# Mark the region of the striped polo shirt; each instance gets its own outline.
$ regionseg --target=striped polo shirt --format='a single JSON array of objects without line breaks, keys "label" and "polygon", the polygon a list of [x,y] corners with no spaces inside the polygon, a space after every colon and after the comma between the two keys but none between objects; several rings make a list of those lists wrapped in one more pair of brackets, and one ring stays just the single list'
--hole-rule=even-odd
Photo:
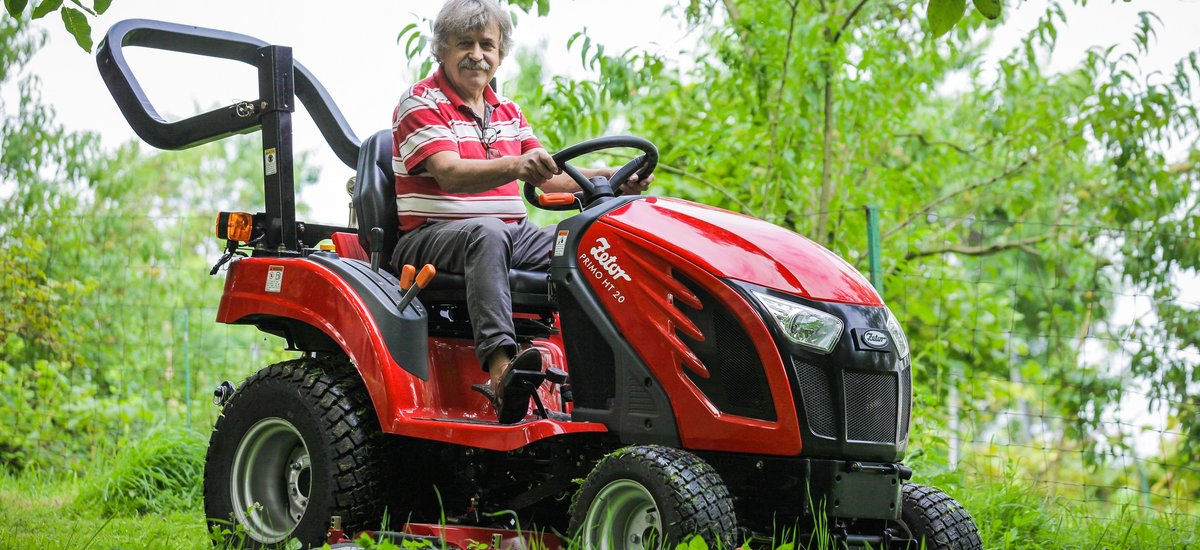
[{"label": "striped polo shirt", "polygon": [[527,211],[516,180],[486,191],[477,193],[449,193],[442,189],[422,164],[430,155],[443,151],[456,151],[462,159],[486,159],[500,156],[517,156],[535,148],[541,147],[519,107],[511,101],[494,93],[490,86],[483,90],[487,111],[481,119],[458,97],[444,73],[444,68],[440,67],[435,74],[415,84],[401,99],[393,114],[393,168],[396,178],[396,202],[401,231],[414,229],[429,220],[448,220],[487,216],[513,221],[525,218]]}]

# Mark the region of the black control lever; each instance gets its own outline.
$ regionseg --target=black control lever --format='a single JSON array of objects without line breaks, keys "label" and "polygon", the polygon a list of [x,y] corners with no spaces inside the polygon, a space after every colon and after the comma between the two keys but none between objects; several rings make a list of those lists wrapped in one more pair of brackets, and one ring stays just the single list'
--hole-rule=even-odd
[{"label": "black control lever", "polygon": [[382,228],[378,227],[374,227],[369,230],[370,236],[369,240],[370,252],[370,262],[372,271],[378,273],[381,263],[381,254],[383,246],[383,237],[384,233]]}]

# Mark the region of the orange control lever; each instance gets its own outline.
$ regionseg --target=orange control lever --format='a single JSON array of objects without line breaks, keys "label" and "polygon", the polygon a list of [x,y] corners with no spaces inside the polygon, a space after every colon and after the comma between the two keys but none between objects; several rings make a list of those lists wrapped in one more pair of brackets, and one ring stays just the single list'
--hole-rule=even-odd
[{"label": "orange control lever", "polygon": [[436,268],[431,264],[426,264],[415,277],[415,284],[406,290],[398,305],[399,310],[402,314],[405,309],[421,289],[425,288],[436,274]]},{"label": "orange control lever", "polygon": [[541,206],[561,206],[572,205],[576,203],[576,196],[572,193],[545,193],[538,196],[538,201]]},{"label": "orange control lever", "polygon": [[416,269],[413,265],[407,264],[402,267],[402,270],[400,280],[400,289],[406,292],[413,284],[416,273]]},{"label": "orange control lever", "polygon": [[417,287],[424,289],[436,274],[436,269],[434,265],[430,264],[426,264],[416,276],[416,280],[415,280]]}]

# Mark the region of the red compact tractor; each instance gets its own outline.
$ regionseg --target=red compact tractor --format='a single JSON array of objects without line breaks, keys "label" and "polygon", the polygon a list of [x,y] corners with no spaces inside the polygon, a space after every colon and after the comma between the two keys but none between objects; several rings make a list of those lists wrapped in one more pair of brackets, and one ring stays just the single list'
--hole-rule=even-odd
[{"label": "red compact tractor", "polygon": [[[539,350],[546,370],[522,374],[534,393],[526,420],[500,425],[489,400],[469,388],[485,379],[474,354],[462,276],[446,272],[416,283],[379,268],[398,238],[390,132],[382,130],[360,143],[320,84],[282,47],[228,32],[143,20],[128,20],[111,27],[99,48],[98,64],[110,91],[137,134],[156,148],[179,149],[261,128],[263,140],[265,213],[221,213],[216,232],[227,242],[225,287],[216,321],[253,327],[278,337],[299,357],[263,368],[237,387],[224,383],[217,392],[222,411],[211,436],[203,488],[209,524],[244,537],[253,546],[272,546],[294,538],[306,545],[341,544],[361,532],[449,548],[520,548],[530,546],[617,549],[670,547],[693,536],[703,536],[712,548],[761,547],[790,540],[879,548],[980,548],[977,526],[959,503],[937,489],[908,482],[913,472],[901,463],[909,443],[912,368],[909,344],[898,322],[860,272],[818,244],[761,220],[682,200],[651,196],[614,196],[613,190],[633,172],[645,176],[654,171],[658,152],[648,140],[610,136],[567,148],[553,157],[584,189],[576,197],[540,197],[528,186],[525,194],[535,206],[580,211],[558,225],[550,272],[510,272],[514,317],[521,346]],[[231,59],[257,66],[260,97],[170,124],[155,112],[124,59],[126,45]],[[340,159],[357,170],[352,199],[358,230],[296,221],[290,125],[298,97]],[[587,180],[567,162],[581,155],[616,146],[641,152],[609,180]],[[317,246],[328,238],[337,244],[335,252]]]}]

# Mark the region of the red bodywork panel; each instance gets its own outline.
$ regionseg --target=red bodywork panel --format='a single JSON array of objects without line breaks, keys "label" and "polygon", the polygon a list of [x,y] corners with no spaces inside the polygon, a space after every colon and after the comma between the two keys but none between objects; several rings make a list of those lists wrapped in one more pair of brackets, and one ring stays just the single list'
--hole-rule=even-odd
[{"label": "red bodywork panel", "polygon": [[[514,425],[495,424],[495,412],[483,396],[470,390],[470,385],[488,381],[474,356],[472,343],[468,340],[430,338],[430,381],[423,380],[400,367],[392,358],[371,314],[354,290],[336,274],[314,262],[298,258],[244,258],[230,265],[216,321],[226,323],[252,323],[254,316],[284,317],[302,321],[324,332],[345,351],[356,366],[371,397],[384,432],[499,451],[513,450],[544,438],[561,434],[607,431],[603,424],[536,420]],[[535,340],[547,366],[565,367],[561,339]],[[540,395],[548,408],[558,409],[557,397],[546,384]],[[486,423],[462,422],[447,419],[492,420]],[[268,287],[268,272],[274,274]]]},{"label": "red bodywork panel", "polygon": [[[603,217],[586,232],[576,253],[585,276],[620,330],[663,385],[674,409],[682,445],[688,449],[792,456],[801,453],[802,441],[786,368],[761,317],[741,296],[718,278],[736,279],[814,300],[881,306],[881,298],[858,271],[828,250],[799,235],[754,218],[681,200],[652,197],[628,203]],[[701,301],[671,274],[673,270],[696,282],[726,306],[746,330],[765,371],[778,420],[768,421],[722,413],[685,374],[686,369],[705,379],[709,370],[676,335],[676,330],[697,341],[706,338],[675,305],[677,299],[698,310]]]},{"label": "red bodywork panel", "polygon": [[741,280],[813,300],[872,306],[883,306],[881,298],[861,273],[838,256],[810,240],[787,230],[755,218],[678,199],[649,197],[628,204],[603,217],[601,221],[634,234],[675,253],[714,276]]},{"label": "red bodywork panel", "polygon": [[[770,335],[759,316],[737,293],[699,266],[655,244],[604,223],[596,223],[584,234],[577,256],[585,275],[619,329],[662,384],[674,410],[681,442],[686,449],[786,455],[797,455],[801,449],[799,427],[786,372]],[[750,336],[763,363],[777,417],[775,422],[722,413],[686,375],[685,368],[704,378],[709,376],[708,369],[675,334],[677,330],[699,341],[705,337],[675,305],[677,300],[699,309],[700,300],[671,274],[674,269],[697,283],[727,306]]]}]

